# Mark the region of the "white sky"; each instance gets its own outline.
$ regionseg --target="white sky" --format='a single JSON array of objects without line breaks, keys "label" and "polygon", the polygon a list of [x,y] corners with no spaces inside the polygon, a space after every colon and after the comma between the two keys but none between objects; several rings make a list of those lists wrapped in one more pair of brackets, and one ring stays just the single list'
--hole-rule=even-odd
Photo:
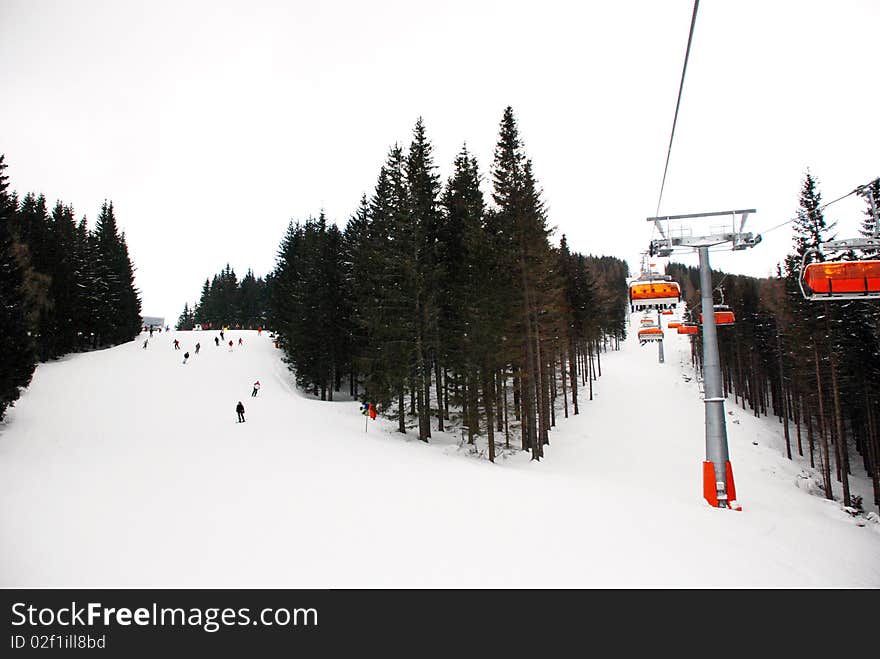
[{"label": "white sky", "polygon": [[[465,140],[487,175],[503,108],[512,104],[552,220],[576,251],[625,257],[634,269],[652,234],[645,218],[655,215],[693,5],[692,0],[609,2],[268,2],[171,2],[0,0],[0,144],[13,190],[43,192],[51,204],[60,199],[93,222],[104,198],[112,199],[134,260],[145,313],[175,321],[185,302],[196,302],[202,282],[229,262],[241,277],[250,266],[260,276],[270,272],[287,221],[325,212],[342,227],[364,193],[370,194],[388,149],[396,140],[408,147],[415,119],[423,116],[443,180]],[[880,175],[876,72],[880,3],[870,0],[812,1],[704,0],[700,5],[660,215],[757,208],[746,228],[758,233],[793,217],[804,171],[810,167],[827,202]],[[771,232],[753,251],[713,255],[712,265],[726,271],[761,276],[769,274],[791,244],[788,227]],[[827,216],[852,236],[865,204],[852,198],[829,207]],[[676,259],[695,265],[694,254]]]}]

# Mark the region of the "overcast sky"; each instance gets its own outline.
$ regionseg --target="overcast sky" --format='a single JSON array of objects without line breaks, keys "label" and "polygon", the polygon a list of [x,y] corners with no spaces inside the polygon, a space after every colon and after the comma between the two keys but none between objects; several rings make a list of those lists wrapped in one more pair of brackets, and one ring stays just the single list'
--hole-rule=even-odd
[{"label": "overcast sky", "polygon": [[[625,258],[635,270],[652,232],[646,217],[655,216],[693,7],[693,0],[633,0],[629,2],[401,1],[177,2],[0,0],[0,153],[5,153],[12,190],[45,194],[50,204],[60,199],[93,224],[104,198],[112,200],[134,261],[145,314],[176,320],[185,302],[197,302],[203,281],[229,263],[241,277],[249,269],[267,275],[288,222],[324,212],[342,228],[363,194],[370,194],[388,150],[396,142],[408,147],[417,117],[423,117],[441,177],[446,180],[454,157],[465,141],[487,176],[503,109],[512,105],[557,235],[567,234],[572,250]],[[700,3],[660,215],[757,208],[745,228],[759,233],[793,217],[804,172],[810,167],[827,202],[880,175],[877,69],[880,2],[873,0],[802,1],[704,0]],[[752,251],[712,254],[712,265],[729,272],[767,276],[790,247],[790,226],[770,232]],[[852,196],[826,209],[844,237],[855,234],[866,204]],[[675,259],[696,266],[695,253]]]}]

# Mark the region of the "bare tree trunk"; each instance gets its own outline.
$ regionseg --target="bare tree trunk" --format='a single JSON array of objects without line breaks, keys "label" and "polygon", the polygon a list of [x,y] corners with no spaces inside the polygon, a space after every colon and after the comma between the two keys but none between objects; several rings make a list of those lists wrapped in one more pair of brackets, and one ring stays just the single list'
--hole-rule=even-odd
[{"label": "bare tree trunk", "polygon": [[570,344],[569,365],[569,373],[572,396],[573,414],[578,415],[579,413],[578,402],[578,392],[577,355],[578,351],[576,342],[573,338]]},{"label": "bare tree trunk", "polygon": [[478,385],[477,378],[469,372],[467,382],[467,391],[469,416],[468,421],[468,444],[474,444],[474,439],[479,430],[478,390]]},{"label": "bare tree trunk", "polygon": [[784,380],[784,372],[780,336],[778,323],[776,323],[776,339],[778,358],[778,363],[780,383],[780,395],[782,407],[782,416],[784,420],[784,434],[786,445],[786,451],[788,459],[792,459],[791,445],[788,421],[788,414],[786,404],[786,396]]},{"label": "bare tree trunk", "polygon": [[504,430],[504,407],[506,404],[506,398],[502,398],[502,389],[503,369],[498,369],[493,375],[493,381],[495,389],[496,411],[495,415],[497,424],[496,429],[499,433]]},{"label": "bare tree trunk", "polygon": [[431,367],[430,360],[426,360],[422,362],[422,381],[424,389],[424,406],[420,415],[420,426],[422,426],[426,442],[431,436],[430,420],[431,416]]},{"label": "bare tree trunk", "polygon": [[[844,433],[842,417],[839,399],[839,391],[837,375],[837,359],[834,350],[830,351],[832,383],[832,389],[835,414],[835,420],[837,432],[837,455],[843,490],[844,505],[848,507],[851,506],[851,497],[848,472],[849,470],[846,437]],[[827,309],[826,311],[826,322],[827,320]]]},{"label": "bare tree trunk", "polygon": [[449,380],[448,371],[445,366],[443,369],[444,405],[443,404],[444,414],[444,420],[450,420],[449,409]]},{"label": "bare tree trunk", "polygon": [[549,377],[550,399],[549,409],[550,411],[550,427],[552,428],[556,426],[555,411],[555,401],[557,396],[556,377],[556,355],[554,350],[552,358],[548,363]]},{"label": "bare tree trunk", "polygon": [[827,499],[833,500],[832,485],[830,471],[830,460],[828,442],[825,427],[825,420],[823,399],[817,347],[814,342],[814,358],[820,419],[820,426],[822,433],[821,437],[822,443],[823,469],[823,477],[825,485],[825,495]]},{"label": "bare tree trunk", "polygon": [[505,367],[502,384],[504,405],[503,406],[504,423],[505,443],[505,448],[510,449],[509,438],[508,408],[507,387],[507,378],[506,367]]},{"label": "bare tree trunk", "polygon": [[519,369],[514,367],[512,374],[513,386],[513,395],[514,417],[518,422],[521,418],[521,378]]},{"label": "bare tree trunk", "polygon": [[593,401],[593,388],[592,383],[594,378],[593,373],[592,342],[588,342],[588,350],[585,358],[588,360],[586,366],[586,375],[589,386],[589,400]]},{"label": "bare tree trunk", "polygon": [[809,414],[806,419],[810,464],[811,468],[815,468],[815,447],[813,429],[813,425],[814,423],[812,414]]},{"label": "bare tree trunk", "polygon": [[564,418],[568,419],[568,398],[567,394],[566,371],[565,365],[566,361],[566,355],[564,349],[560,355],[560,362],[561,382],[563,394],[564,406]]},{"label": "bare tree trunk", "polygon": [[404,393],[402,388],[399,392],[398,401],[398,432],[405,434],[406,431],[405,426],[405,416],[404,397]]},{"label": "bare tree trunk", "polygon": [[490,462],[494,462],[495,458],[494,423],[494,385],[492,382],[493,376],[492,372],[488,367],[488,361],[484,359],[483,366],[483,390],[484,406],[487,419],[487,434],[489,457]]},{"label": "bare tree trunk", "polygon": [[438,431],[443,432],[444,430],[444,408],[443,399],[444,387],[442,383],[442,373],[439,362],[436,358],[434,361],[437,399],[437,409]]}]

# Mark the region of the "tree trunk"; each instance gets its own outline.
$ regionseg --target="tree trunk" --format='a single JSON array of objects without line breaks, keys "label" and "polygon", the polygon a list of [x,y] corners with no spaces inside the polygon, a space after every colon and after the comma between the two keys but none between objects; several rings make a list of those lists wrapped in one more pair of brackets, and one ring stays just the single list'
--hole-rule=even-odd
[{"label": "tree trunk", "polygon": [[814,358],[820,421],[822,447],[823,469],[823,477],[825,485],[825,495],[827,499],[833,500],[832,485],[830,471],[830,460],[828,442],[825,427],[825,420],[823,399],[817,347],[814,342]]},{"label": "tree trunk", "polygon": [[790,461],[792,458],[791,445],[788,421],[788,415],[786,403],[786,399],[787,395],[785,390],[783,362],[779,328],[777,322],[776,327],[776,340],[778,356],[778,363],[780,383],[780,395],[782,407],[782,416],[784,420],[784,433],[787,457]]},{"label": "tree trunk", "polygon": [[494,462],[495,458],[494,423],[494,385],[492,382],[493,376],[492,372],[488,367],[488,361],[484,359],[483,366],[483,393],[484,405],[487,421],[487,435],[489,458],[490,462]]},{"label": "tree trunk", "polygon": [[564,406],[564,418],[568,419],[568,402],[566,378],[566,367],[565,369],[566,357],[564,349],[560,356],[560,364],[561,382],[563,394]]},{"label": "tree trunk", "polygon": [[405,415],[404,396],[404,392],[402,388],[399,392],[398,401],[398,432],[405,434],[406,431],[405,426]]},{"label": "tree trunk", "polygon": [[846,437],[844,433],[842,417],[839,398],[839,391],[837,375],[837,359],[835,351],[831,349],[830,353],[832,382],[832,389],[835,413],[835,421],[837,430],[838,446],[837,452],[843,490],[844,505],[848,507],[851,506],[851,498],[848,471],[849,471]]},{"label": "tree trunk", "polygon": [[436,358],[434,361],[435,369],[435,374],[436,384],[435,388],[437,393],[437,409],[438,431],[443,432],[444,430],[444,405],[443,401],[444,387],[442,383],[442,373],[439,362]]},{"label": "tree trunk", "polygon": [[577,352],[577,344],[573,338],[570,343],[569,366],[569,374],[572,396],[573,415],[579,415],[578,400],[578,393]]}]

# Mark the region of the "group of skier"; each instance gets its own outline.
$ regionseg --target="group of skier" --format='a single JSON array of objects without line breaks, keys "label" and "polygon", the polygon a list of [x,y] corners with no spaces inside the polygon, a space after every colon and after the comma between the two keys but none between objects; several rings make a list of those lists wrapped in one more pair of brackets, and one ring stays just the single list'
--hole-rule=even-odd
[{"label": "group of skier", "polygon": [[[244,415],[245,411],[243,403],[239,400],[235,408],[239,424],[246,421]],[[251,397],[256,397],[261,387],[261,383],[258,379],[253,385]],[[224,330],[220,329],[219,336],[214,337],[215,346],[219,347],[221,340],[225,340]],[[172,344],[174,350],[182,350],[179,339],[175,338]],[[185,350],[182,364],[186,364],[190,356],[189,352]],[[228,342],[229,352],[233,351],[234,342],[231,338]],[[199,353],[201,345],[199,341],[195,345],[195,354]],[[148,347],[149,337],[144,340],[143,346],[144,350]],[[239,346],[243,346],[243,339],[239,336],[238,341]],[[258,335],[261,333],[262,327],[258,331]],[[152,337],[152,327],[150,333]]]}]

